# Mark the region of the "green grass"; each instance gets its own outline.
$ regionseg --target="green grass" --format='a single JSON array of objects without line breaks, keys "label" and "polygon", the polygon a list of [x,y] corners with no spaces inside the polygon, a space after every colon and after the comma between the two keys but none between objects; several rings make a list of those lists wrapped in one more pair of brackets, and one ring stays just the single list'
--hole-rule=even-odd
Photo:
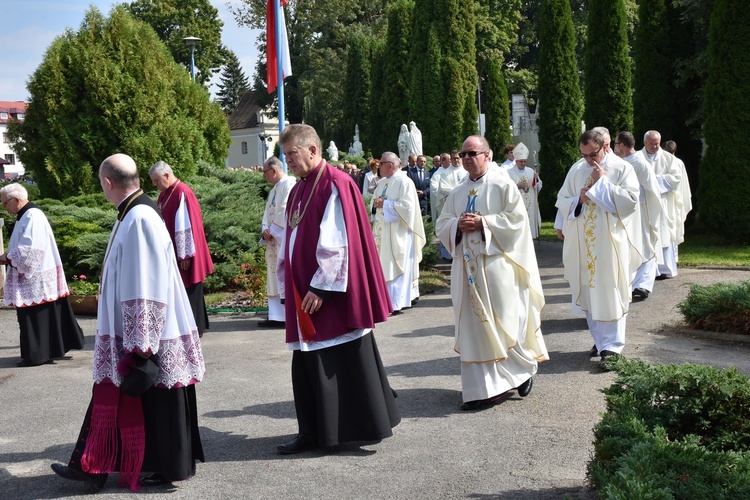
[{"label": "green grass", "polygon": [[450,285],[448,276],[439,271],[431,270],[420,271],[419,282],[419,288],[420,294],[426,294],[435,292],[449,287]]},{"label": "green grass", "polygon": [[[688,228],[684,243],[679,245],[679,265],[688,267],[709,266],[743,267],[750,266],[750,245],[740,245],[728,243],[720,237],[692,231]],[[559,241],[552,221],[543,223],[539,239],[547,241]]]}]

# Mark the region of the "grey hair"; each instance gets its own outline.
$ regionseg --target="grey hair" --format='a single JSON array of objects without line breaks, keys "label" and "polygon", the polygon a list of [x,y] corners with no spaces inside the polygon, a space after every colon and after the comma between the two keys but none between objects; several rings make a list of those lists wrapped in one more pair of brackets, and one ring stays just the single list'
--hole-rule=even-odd
[{"label": "grey hair", "polygon": [[381,154],[381,163],[385,158],[385,161],[391,162],[396,166],[399,168],[401,167],[401,160],[399,156],[392,152],[388,151],[385,152]]},{"label": "grey hair", "polygon": [[151,176],[155,173],[160,177],[167,173],[174,175],[173,170],[170,165],[163,161],[158,161],[153,165],[152,165],[149,171],[149,176]]},{"label": "grey hair", "polygon": [[275,156],[271,156],[264,162],[264,166],[272,168],[283,171],[283,165],[279,158]]},{"label": "grey hair", "polygon": [[321,141],[315,129],[309,125],[303,124],[291,124],[283,130],[279,138],[279,142],[282,147],[288,146],[302,148],[308,148],[311,146],[315,146],[319,155],[321,152]]},{"label": "grey hair", "polygon": [[649,135],[652,135],[658,137],[658,138],[661,143],[661,135],[658,131],[654,130],[648,130],[644,135],[643,141],[645,142]]},{"label": "grey hair", "polygon": [[0,193],[4,193],[8,199],[16,198],[21,201],[25,201],[28,200],[28,191],[23,186],[18,183],[12,183],[0,189]]},{"label": "grey hair", "polygon": [[[600,126],[596,127],[595,126],[592,130],[601,134],[603,137],[604,142],[611,142],[611,136],[609,131],[606,127]],[[605,140],[609,138],[609,141]]]}]

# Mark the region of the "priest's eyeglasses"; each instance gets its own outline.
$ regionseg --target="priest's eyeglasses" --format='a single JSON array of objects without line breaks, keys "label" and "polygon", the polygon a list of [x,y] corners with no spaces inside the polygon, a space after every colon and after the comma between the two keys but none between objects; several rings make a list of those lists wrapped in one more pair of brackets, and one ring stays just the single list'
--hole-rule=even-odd
[{"label": "priest's eyeglasses", "polygon": [[600,152],[603,148],[603,146],[596,151],[592,153],[588,154],[581,153],[581,157],[585,159],[586,158],[592,159],[592,160],[597,158]]},{"label": "priest's eyeglasses", "polygon": [[10,197],[12,198],[9,198],[5,201],[3,201],[1,202],[3,207],[8,206],[6,205],[12,201],[12,200],[17,199],[14,197]]},{"label": "priest's eyeglasses", "polygon": [[463,159],[467,156],[474,158],[480,154],[486,153],[485,152],[485,151],[460,151],[462,152],[458,152],[458,156]]}]

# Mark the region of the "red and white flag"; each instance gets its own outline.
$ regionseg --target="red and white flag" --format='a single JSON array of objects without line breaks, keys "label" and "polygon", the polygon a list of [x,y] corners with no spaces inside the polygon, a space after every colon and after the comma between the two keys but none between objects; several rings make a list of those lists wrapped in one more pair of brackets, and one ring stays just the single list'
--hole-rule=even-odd
[{"label": "red and white flag", "polygon": [[[278,37],[281,42],[281,53],[277,54],[276,46],[277,34],[275,28],[275,17],[274,0],[268,0],[267,7],[267,20],[266,37],[267,59],[267,89],[269,94],[276,90],[278,83],[277,78],[278,66],[281,65],[284,79],[292,74],[287,33],[283,8],[279,8],[279,28]],[[287,4],[287,0],[279,0],[282,7]]]}]

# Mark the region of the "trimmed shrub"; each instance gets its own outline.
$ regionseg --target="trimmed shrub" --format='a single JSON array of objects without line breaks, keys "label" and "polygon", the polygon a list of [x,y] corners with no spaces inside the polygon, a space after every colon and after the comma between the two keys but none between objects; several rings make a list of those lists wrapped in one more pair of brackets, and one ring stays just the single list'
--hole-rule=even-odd
[{"label": "trimmed shrub", "polygon": [[750,334],[750,280],[738,284],[718,283],[706,286],[691,284],[688,296],[681,302],[677,306],[688,324],[695,328],[719,332],[727,332],[747,335]]},{"label": "trimmed shrub", "polygon": [[734,368],[724,370],[691,364],[652,366],[641,360],[627,360],[623,358],[612,364],[619,377],[614,384],[605,390],[607,410],[595,428],[594,456],[588,467],[589,478],[604,498],[747,498],[750,494],[750,388],[749,379]]}]

